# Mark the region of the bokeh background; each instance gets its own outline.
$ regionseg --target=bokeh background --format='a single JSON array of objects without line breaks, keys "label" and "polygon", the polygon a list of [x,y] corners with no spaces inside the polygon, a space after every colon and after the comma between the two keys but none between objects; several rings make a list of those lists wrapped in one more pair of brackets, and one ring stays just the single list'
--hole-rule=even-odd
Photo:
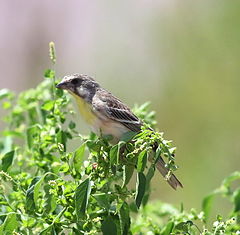
[{"label": "bokeh background", "polygon": [[[51,65],[48,56],[48,42],[55,41],[57,53],[57,63],[56,68],[58,77],[78,72],[92,75],[106,88],[131,106],[148,101],[152,102],[151,108],[157,112],[158,129],[165,132],[165,138],[173,140],[177,148],[177,162],[180,167],[177,174],[184,184],[184,189],[175,192],[165,184],[159,174],[155,175],[152,199],[158,199],[180,206],[181,201],[186,208],[200,208],[202,198],[219,185],[224,177],[232,172],[240,169],[240,90],[240,13],[240,1],[215,0],[211,1],[171,0],[152,0],[112,1],[108,0],[96,1],[80,0],[24,1],[0,1],[0,88],[6,88],[19,92],[37,85],[43,78],[43,71]],[[216,205],[215,210],[220,213],[230,205],[220,200]],[[79,132],[87,132],[84,122],[79,121]],[[5,126],[1,122],[1,130]]]}]

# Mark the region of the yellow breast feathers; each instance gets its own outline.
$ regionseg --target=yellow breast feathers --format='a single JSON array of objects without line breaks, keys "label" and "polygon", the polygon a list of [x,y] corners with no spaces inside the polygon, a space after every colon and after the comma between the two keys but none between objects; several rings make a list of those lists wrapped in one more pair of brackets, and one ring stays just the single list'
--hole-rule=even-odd
[{"label": "yellow breast feathers", "polygon": [[90,103],[89,105],[85,100],[73,93],[72,94],[74,97],[76,101],[81,114],[87,123],[91,124],[90,125],[94,123],[97,117],[94,115],[91,109]]}]

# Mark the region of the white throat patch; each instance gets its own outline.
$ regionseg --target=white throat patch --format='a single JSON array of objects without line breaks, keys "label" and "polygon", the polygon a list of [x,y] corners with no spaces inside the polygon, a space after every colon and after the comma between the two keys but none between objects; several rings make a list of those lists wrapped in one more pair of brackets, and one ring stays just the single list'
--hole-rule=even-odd
[{"label": "white throat patch", "polygon": [[81,86],[79,87],[77,87],[78,94],[83,98],[86,99],[89,95],[89,93],[87,89],[85,89]]}]

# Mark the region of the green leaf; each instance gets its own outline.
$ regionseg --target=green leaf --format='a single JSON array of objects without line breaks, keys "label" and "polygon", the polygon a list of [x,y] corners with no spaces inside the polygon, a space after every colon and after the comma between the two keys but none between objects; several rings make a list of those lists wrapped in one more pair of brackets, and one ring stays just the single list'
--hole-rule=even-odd
[{"label": "green leaf", "polygon": [[[217,189],[212,193],[205,197],[202,203],[202,210],[204,211],[206,219],[210,218],[209,217],[210,210],[212,205],[212,201],[215,195],[225,193],[228,189],[233,181],[240,179],[240,172],[234,172],[223,180],[222,185],[219,189]],[[237,210],[237,212],[240,208],[240,195],[238,195],[238,192],[234,192],[234,196],[233,196],[235,204],[235,210]]]},{"label": "green leaf", "polygon": [[111,148],[110,152],[109,156],[110,154],[110,161],[111,165],[118,164],[119,151],[119,147],[120,146],[116,145]]},{"label": "green leaf", "polygon": [[26,206],[26,211],[31,214],[35,211],[36,206],[35,202],[36,200],[36,196],[35,197],[34,192],[36,195],[35,187],[35,186],[41,179],[42,178],[38,176],[34,178],[33,179],[26,193],[26,201],[25,208]]},{"label": "green leaf", "polygon": [[233,173],[224,179],[222,183],[223,186],[228,187],[230,186],[230,183],[236,180],[240,179],[240,171],[237,171]]},{"label": "green leaf", "polygon": [[6,153],[11,151],[12,149],[13,144],[13,140],[11,136],[7,136],[3,139],[4,140],[0,139],[2,142],[0,145],[2,144],[3,145],[1,149],[1,153],[3,154],[7,154]]},{"label": "green leaf", "polygon": [[34,184],[34,188],[33,195],[35,197],[33,197],[35,205],[36,207],[37,205],[37,199],[38,201],[40,187],[44,179],[45,175],[41,177],[38,177],[39,180]]},{"label": "green leaf", "polygon": [[123,144],[124,144],[126,143],[121,141],[116,145],[114,145],[110,150],[110,154],[109,152],[110,157],[110,161],[111,165],[119,164],[119,157],[120,149]]},{"label": "green leaf", "polygon": [[28,148],[31,149],[32,149],[34,141],[36,141],[36,137],[39,135],[39,131],[41,128],[41,126],[37,124],[35,125],[34,125],[28,128],[27,131],[27,140]]},{"label": "green leaf", "polygon": [[137,164],[137,171],[139,172],[143,172],[145,169],[147,161],[147,158],[148,154],[146,150],[144,150],[138,155]]},{"label": "green leaf", "polygon": [[175,229],[181,231],[188,233],[188,223],[186,222],[181,222],[175,226]]},{"label": "green leaf", "polygon": [[7,109],[6,110],[10,108],[11,108],[12,105],[11,102],[5,101],[5,103],[4,101],[2,105],[3,109]]},{"label": "green leaf", "polygon": [[76,171],[79,172],[80,169],[83,164],[84,156],[85,151],[86,143],[83,143],[74,153],[73,160],[73,164]]},{"label": "green leaf", "polygon": [[206,221],[209,217],[209,216],[212,204],[213,199],[215,195],[215,193],[213,193],[209,195],[204,198],[202,204],[202,209],[205,215]]},{"label": "green leaf", "polygon": [[40,235],[57,235],[57,234],[54,228],[54,225],[50,224],[52,225],[50,225],[46,228],[42,230],[39,234]]},{"label": "green leaf", "polygon": [[157,162],[162,152],[162,150],[160,146],[160,144],[157,148],[157,150],[156,150],[154,158],[156,159],[154,159],[156,164],[156,162]]},{"label": "green leaf", "polygon": [[100,193],[98,194],[94,194],[93,196],[96,200],[98,203],[100,207],[102,207],[108,211],[110,209],[109,196],[108,194],[104,193]]},{"label": "green leaf", "polygon": [[[88,148],[91,153],[96,154],[100,151],[101,147],[101,145],[96,143],[96,141],[94,140],[89,139],[85,142]],[[94,135],[89,136],[94,138]]]},{"label": "green leaf", "polygon": [[119,213],[120,225],[121,229],[121,233],[122,235],[126,235],[130,234],[128,232],[130,228],[130,223],[129,208],[128,204],[125,202],[124,202],[120,209]]},{"label": "green leaf", "polygon": [[74,129],[76,126],[75,122],[71,121],[70,121],[69,125],[68,125],[70,129]]},{"label": "green leaf", "polygon": [[221,215],[217,215],[216,219],[217,217],[217,221],[221,222],[223,219]]},{"label": "green leaf", "polygon": [[146,179],[145,175],[141,172],[140,171],[137,175],[136,193],[135,202],[137,207],[140,208],[140,206],[142,202],[142,200],[144,196],[146,183]]},{"label": "green leaf", "polygon": [[148,187],[150,187],[150,182],[153,177],[155,172],[155,168],[154,165],[151,165],[148,170],[146,177],[146,182]]},{"label": "green leaf", "polygon": [[136,135],[136,132],[129,131],[129,132],[124,133],[121,138],[120,141],[128,142],[129,141]]},{"label": "green leaf", "polygon": [[27,209],[35,210],[37,206],[37,202],[39,197],[39,193],[41,185],[45,177],[48,173],[47,173],[41,177],[39,176],[38,176],[33,179],[29,188],[27,191],[26,196],[27,197],[26,200],[27,200],[26,204],[28,204],[28,208]]},{"label": "green leaf", "polygon": [[39,122],[38,117],[38,113],[36,107],[32,107],[28,109],[28,114],[29,120],[31,125],[38,124]]},{"label": "green leaf", "polygon": [[43,110],[50,111],[54,108],[55,101],[53,100],[49,100],[45,102],[41,107]]},{"label": "green leaf", "polygon": [[51,70],[52,69],[47,69],[44,73],[44,77],[47,78],[54,78],[55,76],[55,71]]},{"label": "green leaf", "polygon": [[234,211],[235,212],[239,212],[240,210],[240,189],[239,189],[235,191],[233,195],[234,203],[234,208],[235,206]]},{"label": "green leaf", "polygon": [[84,232],[80,231],[80,230],[75,228],[74,226],[72,229],[72,233],[69,235],[84,235]]},{"label": "green leaf", "polygon": [[2,132],[3,134],[3,136],[9,137],[7,136],[11,137],[9,136],[19,137],[23,137],[24,136],[22,132],[14,130],[13,131],[7,130],[6,130]]},{"label": "green leaf", "polygon": [[6,172],[7,172],[8,169],[12,164],[15,152],[15,150],[11,150],[13,151],[8,152],[3,156],[2,161],[2,170]]},{"label": "green leaf", "polygon": [[101,228],[103,235],[117,235],[117,227],[113,220],[111,216],[108,216],[103,222]]},{"label": "green leaf", "polygon": [[65,152],[66,152],[66,148],[67,138],[66,132],[62,130],[60,130],[57,134],[57,142],[61,144],[62,144],[63,148],[61,149]]},{"label": "green leaf", "polygon": [[18,225],[18,223],[17,216],[15,212],[12,212],[8,213],[3,223],[2,225],[1,223],[0,230],[0,234],[12,234],[15,229],[17,229]]},{"label": "green leaf", "polygon": [[155,172],[155,168],[154,165],[151,165],[147,173],[146,178],[146,185],[144,197],[142,203],[144,207],[147,203],[150,195],[150,184],[151,180],[153,177]]},{"label": "green leaf", "polygon": [[134,165],[126,164],[128,165],[124,165],[123,168],[123,181],[122,188],[128,184],[131,179],[132,175],[133,175],[134,169],[135,168]]},{"label": "green leaf", "polygon": [[44,187],[45,197],[44,210],[44,214],[48,214],[53,212],[56,208],[57,205],[56,200],[54,195],[50,193],[51,186],[48,184],[47,183]]},{"label": "green leaf", "polygon": [[88,204],[88,200],[90,195],[91,189],[91,183],[88,177],[87,179],[80,184],[77,188],[75,194],[75,208],[78,219],[79,219],[85,216],[85,212]]},{"label": "green leaf", "polygon": [[12,96],[12,93],[7,89],[1,89],[0,92],[0,100],[5,98],[8,97]]},{"label": "green leaf", "polygon": [[171,221],[168,223],[167,224],[163,229],[161,232],[162,235],[167,235],[171,234],[171,233],[173,230],[174,226],[174,222]]}]

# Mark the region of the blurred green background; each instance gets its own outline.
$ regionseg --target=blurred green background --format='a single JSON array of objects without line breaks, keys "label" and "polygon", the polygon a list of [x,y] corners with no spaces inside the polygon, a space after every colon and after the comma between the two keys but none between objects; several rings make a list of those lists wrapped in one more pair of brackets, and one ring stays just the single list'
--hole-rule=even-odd
[{"label": "blurred green background", "polygon": [[[1,88],[8,88],[17,92],[36,86],[43,78],[43,71],[51,65],[48,56],[48,42],[55,41],[57,53],[57,64],[56,68],[58,77],[78,72],[92,75],[105,87],[132,107],[134,103],[152,102],[152,109],[156,110],[159,130],[165,132],[165,138],[172,139],[177,147],[177,162],[180,167],[177,174],[184,184],[184,189],[175,192],[164,182],[159,174],[155,175],[152,199],[158,199],[178,205],[183,202],[186,208],[200,208],[202,197],[218,186],[223,178],[240,167],[240,110],[239,106],[240,98],[240,63],[240,2],[219,0],[207,1],[169,0],[153,1],[149,0],[115,1],[83,1],[75,0],[71,1],[57,0],[28,1],[23,2],[15,1],[1,1],[0,14],[0,69],[1,73],[0,80]],[[220,201],[215,211],[220,213],[229,206]],[[84,123],[79,119],[79,132],[88,133]],[[1,130],[5,127],[1,122]]]}]

